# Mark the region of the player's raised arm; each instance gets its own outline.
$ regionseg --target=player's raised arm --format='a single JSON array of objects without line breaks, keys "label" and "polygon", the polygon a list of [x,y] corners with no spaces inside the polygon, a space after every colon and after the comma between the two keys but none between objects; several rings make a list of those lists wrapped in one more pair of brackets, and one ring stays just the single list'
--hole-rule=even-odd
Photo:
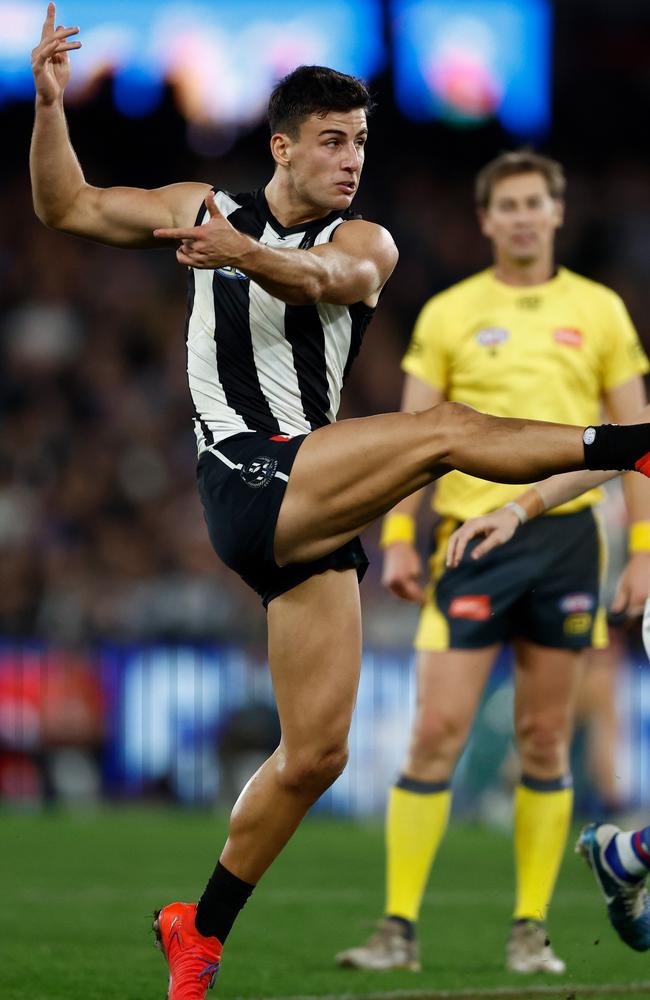
[{"label": "player's raised arm", "polygon": [[125,187],[101,189],[88,184],[70,141],[63,105],[63,95],[70,76],[69,52],[80,47],[81,43],[73,37],[80,31],[77,27],[55,27],[56,6],[50,2],[39,43],[31,54],[36,93],[35,118],[30,155],[30,166],[34,205],[37,216],[48,226],[104,243],[126,247],[140,247],[161,245],[152,236],[154,228],[161,226],[189,225],[194,219],[200,199],[209,189],[209,185],[196,183],[178,184],[149,191]]},{"label": "player's raised arm", "polygon": [[360,219],[342,223],[335,232],[331,242],[305,250],[269,247],[236,230],[220,212],[212,193],[204,199],[211,218],[207,224],[201,226],[157,229],[155,234],[158,239],[180,241],[176,259],[185,266],[210,269],[226,266],[237,268],[274,296],[287,303],[299,305],[321,302],[336,304],[352,304],[363,300],[374,306],[383,287],[396,265],[398,253],[391,235],[381,226]]}]

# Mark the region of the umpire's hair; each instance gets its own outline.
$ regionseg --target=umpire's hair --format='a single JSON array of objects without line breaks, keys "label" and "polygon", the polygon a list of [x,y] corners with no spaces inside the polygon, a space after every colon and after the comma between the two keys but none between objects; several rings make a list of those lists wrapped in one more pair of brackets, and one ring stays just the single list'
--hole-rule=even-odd
[{"label": "umpire's hair", "polygon": [[542,175],[546,181],[549,193],[555,199],[562,199],[565,193],[566,182],[562,165],[557,161],[528,149],[520,149],[502,154],[485,165],[477,175],[475,183],[475,202],[478,209],[488,208],[494,186],[499,181],[505,178],[522,174],[535,173]]},{"label": "umpire's hair", "polygon": [[268,108],[268,119],[272,135],[280,131],[294,139],[298,138],[301,124],[312,115],[324,116],[330,111],[346,112],[362,108],[368,114],[372,107],[372,101],[364,81],[327,67],[302,65],[280,80],[271,93]]}]

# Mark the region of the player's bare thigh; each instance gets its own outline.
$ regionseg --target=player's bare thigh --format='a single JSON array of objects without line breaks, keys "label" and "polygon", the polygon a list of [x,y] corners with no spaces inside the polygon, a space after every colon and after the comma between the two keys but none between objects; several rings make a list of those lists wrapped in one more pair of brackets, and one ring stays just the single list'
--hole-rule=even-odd
[{"label": "player's bare thigh", "polygon": [[441,404],[431,410],[420,413],[394,413],[347,420],[314,431],[302,445],[295,460],[278,519],[275,536],[276,560],[282,565],[288,562],[312,560],[326,554],[356,535],[362,528],[393,507],[395,503],[448,470],[443,465],[436,471],[436,463],[447,455],[447,413],[457,404]]},{"label": "player's bare thigh", "polygon": [[330,570],[313,576],[270,602],[268,609],[269,644],[269,662],[282,730],[282,747],[288,752],[300,752],[316,743],[320,747],[346,741],[356,697],[361,659],[361,618],[359,588],[356,569],[341,571]]}]

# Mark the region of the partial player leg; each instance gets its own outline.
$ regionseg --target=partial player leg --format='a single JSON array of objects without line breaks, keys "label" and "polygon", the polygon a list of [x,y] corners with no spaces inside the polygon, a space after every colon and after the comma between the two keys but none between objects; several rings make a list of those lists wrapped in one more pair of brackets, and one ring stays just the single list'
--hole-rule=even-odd
[{"label": "partial player leg", "polygon": [[[625,833],[613,825],[592,823],[583,829],[575,849],[584,857],[593,872],[605,898],[610,921],[623,941],[635,950],[644,951],[650,949],[650,901],[646,888],[646,879],[650,869],[650,826],[637,831]],[[646,601],[643,619],[642,635],[646,653],[650,658],[650,596]]]},{"label": "partial player leg", "polygon": [[221,858],[223,865],[244,881],[255,884],[287,842],[309,808],[341,773],[347,760],[347,739],[357,692],[361,655],[361,623],[358,583],[355,569],[341,572],[331,571],[314,576],[271,602],[268,608],[269,662],[281,725],[282,737],[279,747],[248,783],[233,809],[228,839]]},{"label": "partial player leg", "polygon": [[203,1000],[219,964],[222,947],[236,917],[258,881],[292,835],[305,813],[342,771],[347,760],[347,738],[357,691],[361,654],[361,632],[358,582],[355,569],[340,572],[329,571],[313,577],[269,603],[269,661],[282,730],[281,744],[246,785],[233,810],[227,842],[199,904],[171,904],[156,914],[155,929],[170,968],[170,1000]]},{"label": "partial player leg", "polygon": [[420,968],[415,928],[432,864],[445,832],[451,803],[450,781],[454,768],[463,748],[498,647],[493,646],[485,649],[471,650],[420,651],[417,659],[418,697],[410,747],[401,775],[389,794],[386,822],[387,874],[385,915],[377,931],[365,945],[339,953],[335,958],[338,964],[348,968],[371,969],[408,969],[416,972]]},{"label": "partial player leg", "polygon": [[569,763],[569,753],[576,699],[583,668],[584,654],[570,650],[544,647],[522,640],[517,646],[515,710],[515,728],[523,775],[515,795],[514,837],[517,892],[511,936],[508,943],[507,960],[510,970],[523,972],[542,971],[561,973],[565,968],[564,963],[554,954],[547,940],[544,924],[568,836],[573,800]]},{"label": "partial player leg", "polygon": [[[446,402],[420,413],[395,413],[343,421],[317,430],[308,436],[297,454],[278,520],[274,544],[278,564],[316,559],[334,550],[392,507],[396,502],[454,468],[496,482],[532,482],[558,472],[586,468],[582,428],[547,423],[494,417],[457,403]],[[645,431],[635,426],[610,428],[618,433],[622,453],[611,461],[620,460],[621,467],[631,460],[631,452],[640,457],[650,450],[650,426]],[[599,450],[597,441],[588,447]]]},{"label": "partial player leg", "polygon": [[614,825],[591,823],[582,830],[576,848],[592,870],[606,901],[609,919],[621,939],[630,947],[638,951],[647,951],[650,947],[650,901],[646,888],[646,881],[650,868],[650,826],[637,831],[624,832]]},{"label": "partial player leg", "polygon": [[618,664],[623,654],[620,648],[621,639],[610,629],[610,644],[607,648],[588,650],[586,668],[579,691],[577,705],[577,725],[584,729],[586,737],[586,759],[588,775],[597,796],[596,814],[602,817],[620,815],[625,808],[620,779],[617,775],[617,748],[619,733],[619,721],[616,695]]}]

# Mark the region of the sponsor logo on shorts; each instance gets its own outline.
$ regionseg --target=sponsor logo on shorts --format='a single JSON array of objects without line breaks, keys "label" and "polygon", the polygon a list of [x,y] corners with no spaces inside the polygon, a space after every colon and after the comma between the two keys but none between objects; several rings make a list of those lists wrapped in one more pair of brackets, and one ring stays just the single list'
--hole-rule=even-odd
[{"label": "sponsor logo on shorts", "polygon": [[561,611],[565,614],[588,612],[593,610],[595,603],[595,599],[593,595],[588,593],[571,593],[564,596],[560,601],[559,606]]},{"label": "sponsor logo on shorts", "polygon": [[593,623],[593,615],[589,613],[575,613],[567,616],[564,621],[563,630],[566,635],[573,636],[585,635],[591,630]]},{"label": "sponsor logo on shorts", "polygon": [[572,328],[559,328],[553,331],[553,337],[557,343],[576,348],[582,348],[583,335],[580,330]]},{"label": "sponsor logo on shorts", "polygon": [[277,469],[278,463],[277,459],[266,456],[258,456],[242,467],[240,471],[240,477],[246,485],[252,488],[257,489],[265,487],[270,483],[274,476]]},{"label": "sponsor logo on shorts", "polygon": [[510,338],[510,334],[507,329],[498,327],[487,327],[480,330],[476,335],[476,339],[479,344],[484,347],[493,348],[502,344]]},{"label": "sponsor logo on shorts", "polygon": [[491,600],[489,595],[483,594],[481,595],[464,595],[455,597],[451,602],[449,608],[449,617],[454,618],[476,621],[484,621],[489,619],[491,614]]}]

